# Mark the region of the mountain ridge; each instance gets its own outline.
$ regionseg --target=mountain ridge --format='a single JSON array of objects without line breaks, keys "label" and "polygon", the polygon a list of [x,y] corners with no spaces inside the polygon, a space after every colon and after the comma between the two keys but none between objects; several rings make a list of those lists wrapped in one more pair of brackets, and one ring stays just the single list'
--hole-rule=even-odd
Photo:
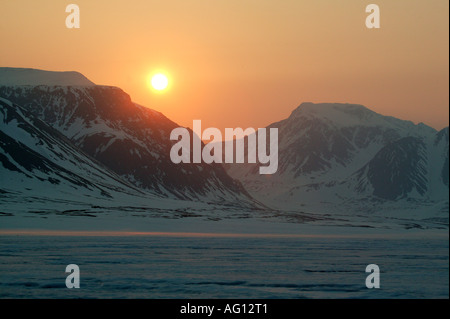
[{"label": "mountain ridge", "polygon": [[80,73],[75,71],[51,71],[29,68],[22,68],[0,67],[0,85],[30,85],[34,86],[39,85],[50,85],[73,86],[93,86],[96,85]]},{"label": "mountain ridge", "polygon": [[169,161],[170,149],[174,142],[170,140],[170,131],[179,126],[161,113],[132,102],[131,97],[119,88],[108,86],[0,86],[0,95],[23,107],[38,118],[49,124],[69,139],[72,143],[135,186],[152,192],[159,196],[219,202],[233,202],[245,205],[258,205],[238,182],[232,179],[219,164],[204,164],[178,165]]},{"label": "mountain ridge", "polygon": [[[357,210],[364,206],[369,211],[376,211],[381,203],[394,203],[390,207],[407,203],[419,207],[423,203],[437,207],[448,207],[448,153],[448,127],[438,131],[422,123],[417,124],[377,113],[360,104],[340,103],[301,103],[287,118],[273,123],[267,127],[279,129],[279,155],[278,172],[269,176],[260,176],[258,164],[173,164],[169,158],[170,148],[176,142],[169,139],[170,131],[179,126],[159,112],[134,103],[126,92],[117,87],[92,85],[79,86],[65,85],[0,85],[0,96],[9,99],[62,134],[73,145],[135,187],[160,197],[241,204],[245,206],[264,205],[277,209],[298,211],[303,207],[337,210],[342,205],[343,209]],[[245,158],[248,153],[248,136],[244,140]]]},{"label": "mountain ridge", "polygon": [[279,128],[279,168],[277,173],[267,178],[260,177],[257,173],[257,166],[252,164],[243,164],[225,165],[228,173],[233,177],[241,181],[251,195],[272,207],[283,209],[297,209],[311,203],[315,207],[319,207],[320,202],[329,202],[338,207],[339,203],[372,198],[377,201],[398,201],[411,198],[448,201],[448,176],[448,128],[438,131],[422,123],[418,124],[379,114],[361,105],[338,103],[315,103],[307,102],[294,109],[288,118],[271,124],[266,128]]}]

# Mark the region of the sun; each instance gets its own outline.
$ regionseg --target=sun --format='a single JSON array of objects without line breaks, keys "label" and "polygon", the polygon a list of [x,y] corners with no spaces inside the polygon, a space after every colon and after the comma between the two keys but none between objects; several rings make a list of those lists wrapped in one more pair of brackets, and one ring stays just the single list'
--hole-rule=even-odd
[{"label": "sun", "polygon": [[166,89],[169,83],[167,76],[161,73],[156,73],[158,74],[153,75],[151,79],[151,85],[155,90],[160,91]]}]

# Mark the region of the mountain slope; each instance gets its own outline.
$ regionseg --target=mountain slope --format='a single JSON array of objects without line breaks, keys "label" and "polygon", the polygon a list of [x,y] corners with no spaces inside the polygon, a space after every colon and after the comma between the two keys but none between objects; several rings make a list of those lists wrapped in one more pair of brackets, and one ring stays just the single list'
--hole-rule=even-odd
[{"label": "mountain slope", "polygon": [[69,139],[72,143],[135,186],[152,192],[160,196],[184,199],[200,199],[208,201],[241,203],[253,205],[254,201],[239,182],[232,179],[219,164],[173,164],[170,159],[170,149],[174,142],[169,139],[171,130],[179,126],[160,113],[133,103],[128,95],[117,87],[93,86],[0,86],[0,95],[22,106],[38,118],[52,126]]},{"label": "mountain slope", "polygon": [[19,106],[0,98],[0,163],[1,183],[0,187],[2,193],[9,192],[19,193],[23,192],[40,193],[46,195],[59,197],[63,195],[71,198],[83,196],[88,196],[102,198],[112,198],[113,194],[120,193],[132,195],[143,195],[143,192],[120,179],[118,175],[106,169],[73,146],[65,137],[49,126],[36,118]]},{"label": "mountain slope", "polygon": [[428,189],[428,181],[427,177],[428,173],[426,165],[427,160],[426,145],[421,139],[413,137],[405,137],[389,144],[384,147],[362,168],[356,172],[358,183],[356,187],[359,193],[364,193],[367,189],[367,187],[371,187],[371,193],[378,198],[393,200],[406,197],[411,196],[413,191],[420,196],[424,196]]},{"label": "mountain slope", "polygon": [[438,152],[436,157],[440,157],[443,161],[437,164],[437,168],[441,168],[440,171],[440,179],[448,188],[449,184],[449,127],[447,127],[438,132],[434,141],[434,146]]},{"label": "mountain slope", "polygon": [[162,198],[151,192],[135,187],[97,161],[86,154],[63,135],[21,107],[0,97],[0,217],[6,217],[1,223],[14,228],[33,227],[61,227],[61,222],[67,227],[90,227],[91,223],[86,220],[76,222],[70,217],[81,216],[90,218],[101,217],[97,224],[102,229],[122,217],[131,217],[120,222],[122,229],[127,229],[134,223],[140,224],[141,218],[154,217],[172,219],[191,217],[210,219],[228,218],[251,211],[257,207],[249,202],[237,203],[224,202],[216,205],[204,202]]},{"label": "mountain slope", "polygon": [[297,210],[304,206],[319,207],[327,202],[333,210],[339,209],[341,203],[370,203],[372,198],[375,202],[417,199],[435,201],[448,201],[448,129],[438,133],[434,129],[423,124],[416,125],[410,122],[378,114],[360,105],[327,103],[321,104],[303,103],[286,119],[267,126],[278,128],[279,142],[279,164],[277,173],[271,176],[262,176],[258,174],[258,164],[234,164],[225,166],[232,177],[239,179],[254,197],[273,207]]}]

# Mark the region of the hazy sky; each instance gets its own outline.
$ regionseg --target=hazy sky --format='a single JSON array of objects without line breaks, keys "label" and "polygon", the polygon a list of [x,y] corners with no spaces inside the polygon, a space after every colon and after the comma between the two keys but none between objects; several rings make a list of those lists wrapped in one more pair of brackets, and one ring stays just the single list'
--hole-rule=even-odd
[{"label": "hazy sky", "polygon": [[[180,125],[192,126],[192,119],[201,119],[204,127],[262,127],[287,117],[301,102],[345,102],[362,104],[380,113],[427,124],[439,129],[448,125],[449,109],[449,0],[339,0],[120,0],[58,0],[0,0],[0,38],[2,42],[0,66],[27,67],[61,71],[78,70],[95,83],[119,86],[132,96],[134,101],[162,112]],[[147,78],[156,70],[163,70],[170,75],[171,87],[164,94],[156,94],[148,87]],[[381,29],[367,29],[365,7],[371,3],[379,4],[381,12]],[[81,29],[67,29],[65,6],[71,3],[79,4],[81,16]]]}]

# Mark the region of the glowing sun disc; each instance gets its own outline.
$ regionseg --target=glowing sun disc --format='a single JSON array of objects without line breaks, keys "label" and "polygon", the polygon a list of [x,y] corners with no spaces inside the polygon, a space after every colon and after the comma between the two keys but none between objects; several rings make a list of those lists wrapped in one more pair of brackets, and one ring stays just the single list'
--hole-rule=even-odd
[{"label": "glowing sun disc", "polygon": [[164,90],[168,85],[168,78],[164,75],[159,73],[159,74],[154,75],[151,80],[151,84],[154,89],[160,91],[160,90]]}]

